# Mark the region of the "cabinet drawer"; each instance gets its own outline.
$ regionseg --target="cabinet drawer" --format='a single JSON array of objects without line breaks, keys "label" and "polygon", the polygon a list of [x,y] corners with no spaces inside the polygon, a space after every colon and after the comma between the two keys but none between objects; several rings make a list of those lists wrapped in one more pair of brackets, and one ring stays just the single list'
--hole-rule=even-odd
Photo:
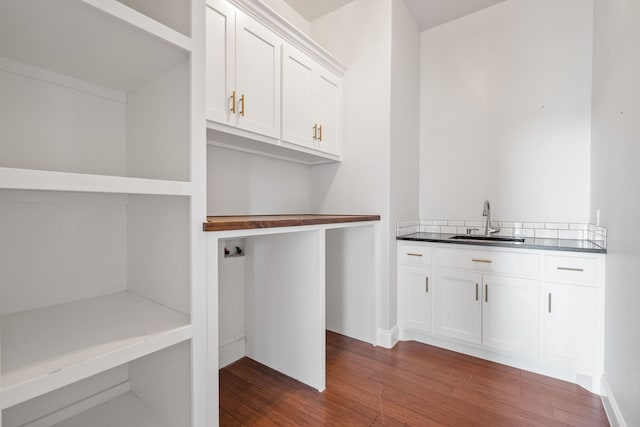
[{"label": "cabinet drawer", "polygon": [[431,264],[431,247],[412,245],[399,245],[399,264],[423,265],[427,265]]},{"label": "cabinet drawer", "polygon": [[545,279],[550,281],[576,283],[590,285],[597,285],[598,277],[598,262],[597,258],[562,256],[545,256]]},{"label": "cabinet drawer", "polygon": [[435,265],[448,267],[459,268],[484,272],[510,274],[522,276],[537,277],[540,275],[539,266],[539,256],[534,254],[513,253],[505,252],[482,251],[459,249],[437,248],[435,255]]}]

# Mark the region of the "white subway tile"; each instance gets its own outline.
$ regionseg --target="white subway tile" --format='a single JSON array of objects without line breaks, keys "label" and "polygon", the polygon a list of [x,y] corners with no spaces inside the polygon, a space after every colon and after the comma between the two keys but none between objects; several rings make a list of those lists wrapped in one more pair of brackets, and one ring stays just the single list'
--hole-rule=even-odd
[{"label": "white subway tile", "polygon": [[440,233],[440,226],[425,226],[425,231],[423,232],[432,233]]},{"label": "white subway tile", "polygon": [[438,226],[446,226],[448,225],[448,221],[446,220],[433,220],[433,225]]},{"label": "white subway tile", "polygon": [[500,223],[505,227],[512,228],[523,228],[523,223],[521,222],[514,222],[508,221],[504,221]]},{"label": "white subway tile", "polygon": [[441,226],[441,233],[448,233],[455,234],[456,232],[456,227],[452,226]]},{"label": "white subway tile", "polygon": [[448,223],[449,226],[464,226],[464,221],[458,220],[449,220]]},{"label": "white subway tile", "polygon": [[483,226],[483,223],[481,221],[465,220],[465,222],[464,226],[473,228],[474,227],[479,227]]},{"label": "white subway tile", "polygon": [[517,237],[534,237],[535,235],[534,229],[526,228],[520,228],[518,229],[514,229],[513,231],[513,235]]},{"label": "white subway tile", "polygon": [[524,228],[535,229],[540,229],[544,228],[544,223],[540,223],[534,222],[526,223],[525,221],[523,229]]},{"label": "white subway tile", "polygon": [[579,224],[571,223],[569,229],[572,230],[579,230],[583,231],[588,230],[588,224]]},{"label": "white subway tile", "polygon": [[535,229],[535,238],[544,238],[557,239],[558,237],[558,230],[546,229]]},{"label": "white subway tile", "polygon": [[545,227],[546,229],[561,230],[568,230],[569,228],[569,224],[565,223],[545,223]]},{"label": "white subway tile", "polygon": [[558,234],[558,238],[561,239],[572,239],[579,240],[583,239],[583,231],[579,230],[559,230]]}]

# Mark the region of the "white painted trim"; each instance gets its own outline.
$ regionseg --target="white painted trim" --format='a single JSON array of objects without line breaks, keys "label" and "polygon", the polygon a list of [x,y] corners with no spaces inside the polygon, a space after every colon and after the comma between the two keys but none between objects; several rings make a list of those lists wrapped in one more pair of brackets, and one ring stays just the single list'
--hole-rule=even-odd
[{"label": "white painted trim", "polygon": [[246,344],[245,337],[243,336],[219,346],[219,357],[218,368],[221,369],[243,358],[246,354]]},{"label": "white painted trim", "polygon": [[81,0],[82,2],[95,8],[115,18],[125,22],[139,29],[189,52],[193,51],[193,43],[191,38],[151,18],[135,10],[116,0]]},{"label": "white painted trim", "polygon": [[301,50],[335,74],[342,78],[346,70],[346,66],[296,27],[262,2],[253,0],[227,0],[239,9],[248,14]]},{"label": "white painted trim", "polygon": [[86,192],[99,193],[140,194],[189,196],[193,193],[193,184],[189,182],[177,181],[170,181],[151,179],[77,173],[0,167],[0,188],[5,189],[30,190]]},{"label": "white painted trim", "polygon": [[602,391],[601,399],[608,419],[612,427],[627,427],[628,425],[624,418],[621,410],[609,385],[604,375],[601,377],[601,393]]},{"label": "white painted trim", "polygon": [[127,381],[86,398],[33,421],[25,424],[23,427],[48,427],[59,423],[108,401],[118,396],[126,393],[130,391],[130,382]]},{"label": "white painted trim", "polygon": [[9,73],[15,74],[35,80],[41,81],[59,86],[112,100],[118,102],[123,103],[127,103],[127,93],[95,84],[90,82],[74,78],[45,69],[32,66],[0,56],[0,70]]},{"label": "white painted trim", "polygon": [[391,330],[378,329],[377,334],[377,345],[386,348],[392,348],[399,340],[399,330],[396,324]]}]

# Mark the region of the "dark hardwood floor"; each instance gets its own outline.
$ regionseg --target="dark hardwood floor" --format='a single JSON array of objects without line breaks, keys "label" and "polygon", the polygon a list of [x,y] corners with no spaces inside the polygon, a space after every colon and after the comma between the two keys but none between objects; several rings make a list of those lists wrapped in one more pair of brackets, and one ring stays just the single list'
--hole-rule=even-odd
[{"label": "dark hardwood floor", "polygon": [[377,347],[333,333],[327,333],[327,388],[321,393],[250,359],[244,358],[220,371],[220,425],[225,426],[455,426],[567,426],[584,427],[609,425],[599,397],[575,385],[513,368],[414,342],[400,342],[391,350]]}]

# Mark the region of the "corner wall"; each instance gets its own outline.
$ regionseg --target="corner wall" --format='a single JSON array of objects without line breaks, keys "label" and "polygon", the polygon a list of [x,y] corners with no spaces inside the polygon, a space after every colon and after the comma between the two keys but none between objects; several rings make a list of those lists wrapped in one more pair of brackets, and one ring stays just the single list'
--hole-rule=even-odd
[{"label": "corner wall", "polygon": [[391,126],[390,122],[391,88],[391,0],[356,0],[341,8],[312,22],[311,29],[312,38],[346,64],[347,71],[344,77],[344,104],[343,163],[338,164],[314,166],[311,170],[312,199],[312,213],[329,213],[380,214],[380,290],[381,310],[378,314],[378,327],[389,330],[396,322],[390,318],[388,299],[389,291],[388,287],[390,250],[390,142]]},{"label": "corner wall", "polygon": [[608,227],[608,248],[606,274],[605,343],[605,381],[611,394],[605,400],[616,404],[619,410],[618,416],[629,426],[640,426],[640,314],[640,229],[637,224],[640,214],[640,166],[640,78],[640,57],[637,52],[640,38],[640,3],[636,0],[596,0],[594,14],[593,111],[592,118],[592,184],[591,203],[592,221],[596,220],[594,212],[600,208],[602,224]]}]

